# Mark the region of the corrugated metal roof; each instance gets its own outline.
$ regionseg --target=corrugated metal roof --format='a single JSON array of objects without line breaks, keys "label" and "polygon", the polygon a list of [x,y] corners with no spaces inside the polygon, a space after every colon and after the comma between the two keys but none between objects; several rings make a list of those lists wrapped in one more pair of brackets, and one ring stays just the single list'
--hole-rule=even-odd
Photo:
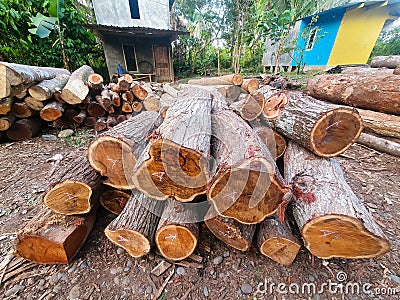
[{"label": "corrugated metal roof", "polygon": [[173,30],[163,29],[159,29],[144,27],[123,27],[108,25],[89,24],[85,24],[84,26],[96,32],[105,33],[111,33],[123,35],[140,36],[145,36],[149,37],[154,36],[171,36],[184,35],[189,34],[189,32]]}]

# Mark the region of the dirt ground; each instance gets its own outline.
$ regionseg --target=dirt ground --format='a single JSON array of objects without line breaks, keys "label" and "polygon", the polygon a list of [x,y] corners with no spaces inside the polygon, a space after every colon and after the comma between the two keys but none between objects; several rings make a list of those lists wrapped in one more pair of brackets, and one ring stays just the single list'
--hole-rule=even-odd
[{"label": "dirt ground", "polygon": [[[134,259],[107,240],[103,233],[106,226],[115,216],[100,209],[95,227],[84,246],[70,265],[37,265],[22,260],[13,274],[4,267],[0,272],[0,299],[153,299],[154,294],[166,283],[161,299],[400,299],[400,258],[399,254],[400,240],[400,223],[398,223],[400,211],[400,159],[358,145],[354,145],[339,159],[349,183],[358,197],[364,202],[391,241],[391,251],[379,258],[354,260],[336,259],[326,261],[314,258],[303,248],[291,267],[282,266],[261,255],[254,246],[250,252],[242,253],[226,246],[218,240],[203,226],[196,254],[203,257],[202,264],[189,260],[174,265],[159,277],[150,274],[151,270],[163,259],[154,252],[143,259]],[[30,219],[34,218],[40,205],[40,195],[49,184],[47,176],[54,164],[49,159],[59,153],[65,157],[76,149],[62,140],[44,142],[39,137],[28,141],[0,144],[0,264],[12,250],[17,231]],[[316,287],[315,291],[311,289],[309,294],[308,287]],[[343,287],[335,285],[341,282]],[[170,274],[170,280],[165,281]]]}]

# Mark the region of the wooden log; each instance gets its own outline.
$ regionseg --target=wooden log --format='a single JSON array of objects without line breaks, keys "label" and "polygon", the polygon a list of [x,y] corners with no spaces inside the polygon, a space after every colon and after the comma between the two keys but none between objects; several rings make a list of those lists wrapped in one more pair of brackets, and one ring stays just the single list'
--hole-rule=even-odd
[{"label": "wooden log", "polygon": [[374,56],[371,62],[371,67],[374,68],[380,68],[385,67],[390,69],[394,69],[398,66],[400,65],[400,55],[392,55],[388,56]]},{"label": "wooden log", "polygon": [[169,108],[164,121],[157,131],[156,136],[143,152],[135,167],[133,181],[136,188],[151,198],[162,200],[172,197],[178,201],[187,202],[192,201],[197,195],[204,194],[209,177],[208,163],[210,147],[211,125],[211,94],[201,89],[191,89],[180,94],[175,103]]},{"label": "wooden log", "polygon": [[106,120],[107,128],[108,129],[110,130],[111,129],[118,124],[117,123],[116,117],[109,115]]},{"label": "wooden log", "polygon": [[53,78],[61,74],[69,74],[68,70],[56,68],[31,66],[11,63],[4,62],[0,62],[0,98],[10,97],[20,93],[24,90],[33,85],[37,82],[40,81]]},{"label": "wooden log", "polygon": [[295,198],[293,204],[293,215],[302,235],[306,248],[314,255],[320,258],[327,259],[335,257],[350,258],[371,258],[389,252],[390,244],[369,212],[357,198],[347,183],[337,160],[320,158],[291,141],[285,154],[285,174],[287,181],[292,183]]},{"label": "wooden log", "polygon": [[130,197],[131,196],[127,193],[119,190],[108,190],[103,193],[100,197],[99,201],[102,207],[106,209],[108,211],[114,214],[119,215],[122,211],[126,205]]},{"label": "wooden log", "polygon": [[[58,90],[54,92],[54,96],[53,94],[55,100],[62,104],[63,104],[67,103],[62,99],[61,94],[61,90]],[[84,103],[83,101],[81,104]]]},{"label": "wooden log", "polygon": [[96,73],[93,73],[88,76],[88,85],[90,89],[99,90],[101,90],[103,86],[103,77],[100,75]]},{"label": "wooden log", "polygon": [[30,96],[38,100],[42,101],[47,100],[53,97],[54,93],[63,89],[71,76],[68,74],[60,74],[62,75],[58,75],[52,79],[42,81],[36,85],[33,86],[28,89]]},{"label": "wooden log", "polygon": [[190,256],[194,251],[197,245],[199,230],[199,226],[197,222],[197,216],[191,205],[177,202],[172,199],[168,199],[160,220],[155,236],[155,242],[160,253],[167,259],[175,261],[182,260]]},{"label": "wooden log", "polygon": [[103,176],[108,177],[104,184],[120,189],[130,189],[134,187],[131,180],[132,174],[132,170],[147,143],[146,136],[154,131],[160,125],[161,121],[157,112],[144,112],[126,121],[119,124],[113,128],[113,130],[108,131],[101,135],[89,145],[88,152],[88,158],[93,168]]},{"label": "wooden log", "polygon": [[42,130],[44,126],[43,122],[41,119],[37,118],[30,118],[28,119],[23,119],[19,120],[12,124],[12,125],[7,131],[7,136],[10,140],[17,141],[21,141],[29,139],[39,134]]},{"label": "wooden log", "polygon": [[116,83],[111,82],[109,85],[110,90],[113,92],[118,93],[120,92],[118,84]]},{"label": "wooden log", "polygon": [[69,264],[83,245],[94,225],[96,216],[96,211],[94,210],[87,214],[78,216],[67,216],[56,214],[46,207],[45,207],[17,233],[16,250],[21,257],[40,264]]},{"label": "wooden log", "polygon": [[393,72],[394,75],[400,75],[400,65],[396,67]]},{"label": "wooden log", "polygon": [[66,129],[68,128],[73,129],[79,125],[79,124],[74,121],[74,117],[78,115],[79,113],[80,112],[76,110],[70,106],[70,107],[67,106],[62,116],[54,121],[53,122],[52,124],[57,128],[62,129]]},{"label": "wooden log", "polygon": [[238,250],[243,251],[249,251],[252,244],[253,237],[256,229],[256,225],[247,225],[236,221],[236,220],[220,216],[215,210],[211,207],[207,213],[204,221],[209,230],[219,239],[228,245]]},{"label": "wooden log", "polygon": [[213,113],[212,118],[212,157],[214,157],[217,170],[210,183],[207,195],[215,210],[222,216],[234,219],[245,224],[256,224],[276,212],[284,196],[288,191],[285,187],[285,183],[276,166],[275,161],[265,146],[247,123],[232,111],[223,109]]},{"label": "wooden log", "polygon": [[288,93],[283,91],[281,91],[276,93],[265,99],[263,110],[261,116],[261,118],[265,121],[273,121],[279,118],[290,100],[289,99]]},{"label": "wooden log", "polygon": [[122,77],[118,79],[118,87],[117,89],[113,89],[115,90],[113,91],[118,90],[118,92],[125,92],[129,90],[131,85],[131,83],[129,83],[129,82],[125,80]]},{"label": "wooden log", "polygon": [[18,118],[28,118],[34,116],[35,113],[34,112],[25,102],[15,102],[12,106],[11,113]]},{"label": "wooden log", "polygon": [[[122,102],[122,112],[127,113],[131,113],[133,110],[131,104],[127,103],[129,102],[123,101]],[[137,103],[139,103],[138,101]]]},{"label": "wooden log", "polygon": [[210,77],[198,79],[192,79],[188,81],[188,84],[199,85],[229,85],[233,84],[234,85],[241,86],[243,82],[243,78],[241,74],[229,74],[231,75],[226,75],[218,77]]},{"label": "wooden log", "polygon": [[265,126],[261,126],[259,127],[254,127],[253,130],[259,137],[261,140],[267,147],[272,156],[277,160],[278,158],[282,157],[287,147],[287,144],[285,138],[269,127]]},{"label": "wooden log", "polygon": [[101,117],[105,116],[106,112],[103,106],[102,106],[97,102],[90,102],[87,108],[87,112],[90,116],[95,117]]},{"label": "wooden log", "polygon": [[131,106],[132,108],[132,112],[139,113],[144,110],[144,108],[143,103],[138,101],[134,101]]},{"label": "wooden log", "polygon": [[100,132],[106,130],[107,128],[107,119],[105,117],[101,117],[100,119],[99,117],[94,125],[94,129],[96,132]]},{"label": "wooden log", "polygon": [[94,73],[93,69],[87,65],[83,65],[83,66],[73,72],[65,87],[62,90],[61,95],[64,101],[69,104],[78,104],[82,102],[85,98],[88,93],[89,93],[88,80],[89,75]]},{"label": "wooden log", "polygon": [[29,96],[24,99],[24,103],[31,109],[35,111],[41,111],[44,107],[45,106],[43,102],[43,101],[37,99]]},{"label": "wooden log", "polygon": [[73,118],[74,122],[78,123],[76,124],[80,124],[84,123],[85,118],[87,117],[86,110],[81,110],[78,115],[74,116]]},{"label": "wooden log", "polygon": [[133,82],[133,78],[132,75],[131,75],[127,73],[125,74],[123,74],[123,76],[121,78],[130,84]]},{"label": "wooden log", "polygon": [[127,120],[127,116],[125,115],[119,115],[117,117],[116,116],[117,124],[119,124]]},{"label": "wooden log", "polygon": [[147,97],[143,101],[143,105],[145,110],[150,111],[157,111],[157,113],[160,109],[160,97],[159,99],[156,95],[152,95]]},{"label": "wooden log", "polygon": [[339,155],[349,148],[358,138],[362,130],[362,120],[357,111],[353,109],[322,102],[297,91],[290,91],[289,94],[290,101],[282,113],[281,117],[270,124],[277,132],[299,143],[321,157],[333,157]]},{"label": "wooden log", "polygon": [[50,180],[49,180],[52,184],[46,192],[43,201],[46,206],[56,213],[65,215],[84,214],[89,212],[92,208],[93,204],[91,194],[100,187],[101,181],[100,175],[93,170],[87,159],[84,155],[80,154],[55,170]]},{"label": "wooden log", "polygon": [[[105,107],[109,107],[112,103],[111,97],[107,88],[105,88],[101,91],[100,96],[101,94],[101,104]],[[96,96],[96,100],[100,103],[97,99],[97,97]]]},{"label": "wooden log", "polygon": [[400,117],[398,116],[386,114],[368,110],[357,109],[362,119],[364,128],[364,132],[382,136],[384,137],[387,136],[387,137],[400,138]]},{"label": "wooden log", "polygon": [[161,214],[163,209],[164,203],[147,197],[138,191],[134,190],[133,189],[131,198],[127,202],[125,207],[119,216],[110,223],[105,230],[105,234],[110,241],[126,250],[132,257],[139,258],[149,253],[152,245],[154,244],[154,237]]},{"label": "wooden log", "polygon": [[357,143],[364,145],[368,147],[384,153],[386,153],[395,156],[400,157],[400,144],[396,142],[392,141],[382,138],[371,135],[370,134],[362,133],[357,141]]},{"label": "wooden log", "polygon": [[301,247],[301,243],[296,236],[293,235],[287,222],[281,223],[277,218],[273,217],[274,218],[268,218],[259,224],[257,239],[257,244],[261,253],[276,262],[285,266],[291,266]]},{"label": "wooden log", "polygon": [[308,80],[307,85],[307,93],[311,96],[336,103],[343,103],[350,106],[373,110],[391,114],[400,114],[400,94],[398,87],[400,84],[400,77],[396,75],[377,75],[373,76],[363,75],[337,74],[322,74]]},{"label": "wooden log", "polygon": [[173,97],[166,93],[162,95],[160,99],[160,114],[167,111],[167,110],[176,100],[177,99]]},{"label": "wooden log", "polygon": [[18,94],[17,94],[13,97],[16,98],[18,100],[23,100],[27,95],[28,97],[28,90],[24,89],[26,90],[24,90]]},{"label": "wooden log", "polygon": [[87,127],[93,128],[97,121],[97,118],[95,117],[86,117],[84,121],[84,125]]},{"label": "wooden log", "polygon": [[133,83],[131,87],[131,90],[134,96],[138,99],[142,101],[145,100],[148,95],[148,91],[141,86],[137,83]]},{"label": "wooden log", "polygon": [[163,85],[163,91],[169,95],[174,98],[177,98],[178,96],[179,91],[173,87],[172,88],[171,84],[167,83]]},{"label": "wooden log", "polygon": [[0,131],[4,131],[8,130],[11,126],[16,120],[16,117],[12,114],[10,113],[4,116],[0,116]]},{"label": "wooden log", "polygon": [[96,100],[104,110],[104,111],[108,112],[109,108],[111,104],[111,100],[106,98],[107,99],[102,98],[102,96],[100,95],[96,95],[95,98]]},{"label": "wooden log", "polygon": [[121,99],[122,97],[123,101],[125,101],[131,104],[132,103],[134,102],[135,98],[132,92],[128,91],[126,92],[125,92],[121,94]]},{"label": "wooden log", "polygon": [[121,105],[121,100],[119,94],[114,92],[110,91],[110,95],[112,100],[112,105],[114,105],[116,107],[120,107]]},{"label": "wooden log", "polygon": [[40,116],[43,120],[48,121],[48,122],[53,121],[61,117],[64,111],[65,107],[65,105],[58,103],[60,102],[54,101],[50,101],[40,112]]},{"label": "wooden log", "polygon": [[248,79],[244,79],[242,84],[241,87],[246,91],[250,93],[252,93],[259,89],[260,85],[260,83],[258,79],[256,78],[252,78]]},{"label": "wooden log", "polygon": [[370,76],[381,75],[393,75],[394,73],[393,69],[383,68],[379,68],[359,67],[347,67],[342,69],[340,73],[342,74],[357,75],[366,75]]},{"label": "wooden log", "polygon": [[11,111],[13,103],[14,103],[15,99],[11,97],[6,98],[0,99],[0,115],[5,115]]},{"label": "wooden log", "polygon": [[242,92],[242,90],[239,86],[233,85],[219,85],[217,86],[208,86],[212,89],[214,89],[218,91],[222,96],[226,98],[226,100],[229,105],[238,100],[238,99]]},{"label": "wooden log", "polygon": [[262,112],[264,107],[264,102],[265,100],[263,95],[261,94],[257,94],[253,95],[249,94],[246,98],[240,101],[235,102],[230,105],[230,108],[238,112],[243,119],[249,121],[255,120]]}]

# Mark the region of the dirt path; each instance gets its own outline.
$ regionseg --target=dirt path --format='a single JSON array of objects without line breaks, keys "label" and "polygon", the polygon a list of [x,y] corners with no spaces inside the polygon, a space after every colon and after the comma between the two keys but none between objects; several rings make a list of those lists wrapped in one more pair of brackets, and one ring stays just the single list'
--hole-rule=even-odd
[{"label": "dirt path", "polygon": [[[109,242],[102,232],[114,216],[100,210],[95,228],[71,265],[41,266],[24,262],[15,276],[8,278],[0,273],[3,282],[0,287],[0,299],[151,299],[170,273],[174,272],[160,299],[272,299],[271,294],[281,299],[400,299],[400,258],[399,254],[400,232],[399,216],[400,212],[400,159],[356,145],[339,158],[351,186],[359,198],[363,200],[392,242],[392,251],[378,259],[349,260],[337,259],[324,262],[316,258],[313,264],[310,254],[303,248],[292,267],[281,266],[262,256],[254,249],[246,254],[227,247],[202,226],[201,241],[196,253],[204,258],[201,266],[189,260],[173,266],[158,278],[149,273],[163,258],[153,253],[143,259],[136,260]],[[62,141],[44,142],[37,138],[30,141],[0,145],[0,263],[12,248],[15,233],[28,220],[34,217],[38,206],[38,196],[48,185],[46,176],[53,165],[49,159],[58,153],[66,157],[75,148]],[[346,278],[342,294],[336,278],[338,274]],[[364,293],[363,288],[375,293],[371,295]],[[397,295],[384,295],[396,291]]]}]

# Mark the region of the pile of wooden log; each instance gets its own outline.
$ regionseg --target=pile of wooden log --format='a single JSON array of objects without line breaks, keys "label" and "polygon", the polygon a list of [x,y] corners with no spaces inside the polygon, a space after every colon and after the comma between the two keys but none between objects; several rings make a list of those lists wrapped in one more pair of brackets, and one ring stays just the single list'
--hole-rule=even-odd
[{"label": "pile of wooden log", "polygon": [[[168,86],[169,92],[160,112],[150,111],[134,116],[98,136],[88,148],[87,161],[71,162],[71,169],[65,168],[56,175],[55,186],[43,196],[45,205],[59,214],[87,213],[90,206],[90,191],[98,190],[97,181],[101,175],[104,184],[115,189],[102,194],[99,202],[110,211],[118,215],[105,229],[106,237],[134,257],[143,257],[155,246],[160,254],[169,260],[176,261],[189,257],[196,250],[201,222],[219,239],[228,245],[241,251],[249,251],[254,241],[262,254],[281,264],[288,266],[292,264],[302,244],[314,255],[321,258],[366,258],[375,257],[389,251],[389,242],[368,211],[351,190],[335,157],[344,152],[359,138],[362,130],[362,119],[356,109],[322,102],[299,91],[284,91],[268,86],[249,91],[244,90],[242,76],[236,75],[193,81],[176,87]],[[68,243],[80,243],[87,234],[84,230],[80,238],[56,240],[45,229],[55,223],[51,218],[27,226],[18,236],[20,242],[36,232],[45,243],[29,242],[28,255],[19,250],[22,256],[32,259],[32,250],[50,252],[65,252]],[[98,175],[85,175],[89,162]],[[232,100],[230,91],[240,86],[240,94]],[[284,175],[275,161],[283,157]],[[301,237],[292,233],[293,224],[298,227]],[[65,224],[57,219],[55,224]]]},{"label": "pile of wooden log", "polygon": [[98,132],[111,128],[120,123],[145,110],[154,111],[160,111],[161,96],[165,93],[162,85],[157,83],[135,82],[130,74],[124,74],[114,83],[105,84],[101,76],[95,73],[91,67],[85,65],[71,73],[64,69],[28,66],[9,63],[0,63],[0,137],[16,141],[24,140],[39,134],[47,124],[60,129],[73,128],[84,126],[91,128]]},{"label": "pile of wooden log", "polygon": [[[372,61],[376,68],[366,67],[351,67],[343,68],[339,74],[323,74],[309,79],[307,85],[307,94],[321,100],[327,101],[345,106],[357,108],[358,111],[363,121],[364,131],[360,137],[358,143],[395,156],[400,156],[400,95],[398,87],[400,83],[400,76],[395,74],[393,69],[385,68],[381,66],[395,67],[394,61],[396,57],[378,57]],[[396,61],[399,63],[400,59]]]}]

